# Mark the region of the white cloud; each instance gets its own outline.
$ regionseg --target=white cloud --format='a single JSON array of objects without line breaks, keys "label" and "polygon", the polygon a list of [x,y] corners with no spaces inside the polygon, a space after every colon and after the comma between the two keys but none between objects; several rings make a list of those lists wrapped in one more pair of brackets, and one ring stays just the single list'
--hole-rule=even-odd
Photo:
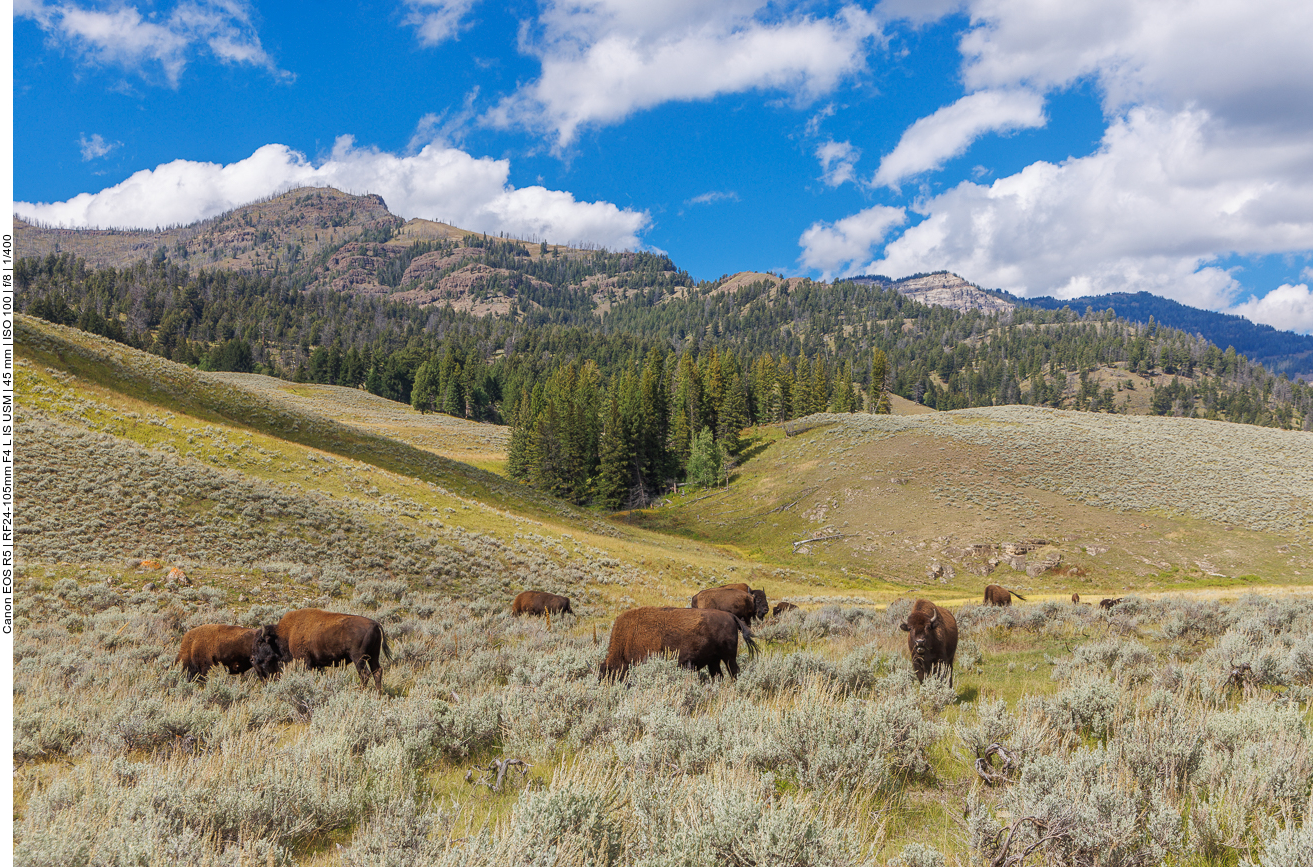
[{"label": "white cloud", "polygon": [[853,147],[848,141],[838,142],[830,140],[817,147],[816,156],[821,165],[823,182],[829,186],[836,187],[855,179],[855,165],[861,154],[860,149]]},{"label": "white cloud", "polygon": [[801,260],[805,267],[821,271],[825,280],[829,280],[833,271],[848,275],[859,273],[859,263],[869,258],[872,248],[882,242],[889,232],[906,221],[906,214],[903,209],[877,205],[833,223],[816,222],[803,232],[799,240],[803,248]]},{"label": "white cloud", "polygon": [[193,51],[206,50],[220,61],[262,67],[279,78],[290,79],[292,74],[279,70],[271,57],[265,52],[256,33],[247,4],[238,0],[216,0],[178,3],[166,18],[152,12],[144,17],[136,6],[86,7],[71,3],[46,5],[38,0],[24,0],[15,4],[14,15],[35,21],[54,44],[69,48],[91,62],[141,72],[157,64],[170,85],[176,87]]},{"label": "white cloud", "polygon": [[739,197],[737,193],[733,191],[710,191],[686,200],[684,204],[711,204],[720,201],[739,201]]},{"label": "white cloud", "polygon": [[117,147],[121,146],[121,142],[107,142],[99,133],[92,135],[90,139],[86,138],[85,134],[80,134],[79,143],[83,161],[87,162],[107,155]]},{"label": "white cloud", "polygon": [[61,203],[14,203],[15,214],[49,224],[76,227],[150,227],[187,223],[211,217],[286,187],[317,184],[360,193],[380,193],[392,212],[404,217],[439,218],[474,231],[503,231],[519,237],[533,235],[567,241],[590,241],[614,249],[640,247],[638,236],[651,222],[648,213],[619,208],[608,202],[579,202],[569,192],[549,190],[541,186],[513,187],[508,184],[510,161],[475,157],[456,149],[432,143],[413,155],[400,156],[370,148],[356,147],[350,136],[339,137],[329,158],[315,166],[304,155],[278,144],[266,145],[244,160],[226,165],[180,160],[136,173],[120,184],[93,194],[85,193]]},{"label": "white cloud", "polygon": [[991,132],[1003,132],[1044,126],[1043,97],[1029,90],[987,90],[968,95],[928,116],[918,120],[904,132],[897,146],[883,158],[873,180],[874,185],[896,188],[903,179],[942,166],[944,162],[963,153],[979,136]]},{"label": "white cloud", "polygon": [[543,67],[539,78],[501,101],[486,117],[495,126],[521,125],[555,133],[558,147],[569,146],[582,126],[619,122],[634,112],[671,101],[699,100],[756,89],[782,90],[799,99],[812,99],[834,89],[840,81],[864,69],[868,43],[880,33],[873,15],[850,5],[831,18],[811,18],[802,13],[775,15],[776,6],[756,0],[716,3],[693,0],[654,4],[648,0],[597,0],[588,4],[563,1],[548,3],[525,50],[538,56]]},{"label": "white cloud", "polygon": [[479,0],[405,0],[409,11],[405,22],[415,26],[421,43],[427,46],[435,46],[450,39],[455,38],[464,26],[464,19]]},{"label": "white cloud", "polygon": [[1307,284],[1283,284],[1260,298],[1254,298],[1234,306],[1225,312],[1241,315],[1255,322],[1269,325],[1279,330],[1289,330],[1305,333],[1313,333],[1313,294]]},{"label": "white cloud", "polygon": [[1053,294],[1062,298],[1107,291],[1147,291],[1213,310],[1224,308],[1241,288],[1228,272],[1209,264],[1226,254],[1257,255],[1313,248],[1313,142],[1275,141],[1222,128],[1201,111],[1170,113],[1138,108],[1109,128],[1097,153],[1058,164],[1039,162],[987,186],[966,182],[915,207],[927,218],[887,245],[883,257],[867,268],[894,275],[948,268],[979,284],[1025,295]]}]

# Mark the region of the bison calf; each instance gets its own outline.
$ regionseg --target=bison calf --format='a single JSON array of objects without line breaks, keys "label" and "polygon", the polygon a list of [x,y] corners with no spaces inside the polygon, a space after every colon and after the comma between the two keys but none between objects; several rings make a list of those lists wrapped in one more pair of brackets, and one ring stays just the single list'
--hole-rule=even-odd
[{"label": "bison calf", "polygon": [[517,595],[512,604],[511,614],[515,616],[528,615],[542,616],[549,613],[554,614],[573,613],[569,598],[564,596],[538,591],[524,591]]},{"label": "bison calf", "polygon": [[731,677],[738,677],[739,667],[737,663],[738,639],[742,634],[750,653],[755,655],[757,648],[744,621],[730,613],[713,609],[649,608],[630,609],[619,616],[613,626],[606,658],[600,668],[600,676],[625,676],[629,668],[653,655],[674,651],[680,666],[695,669],[707,668],[712,677],[719,675],[722,661]]},{"label": "bison calf", "polygon": [[798,605],[788,602],[781,602],[775,606],[773,614],[778,617],[785,613],[792,611],[800,610]]},{"label": "bison calf", "polygon": [[950,686],[953,682],[953,667],[958,637],[958,630],[954,617],[949,611],[923,599],[918,599],[899,629],[908,632],[908,644],[914,671],[919,681],[923,682],[926,674],[946,669]]},{"label": "bison calf", "polygon": [[982,603],[997,606],[1010,606],[1012,597],[1014,596],[1022,601],[1026,601],[1024,597],[999,585],[991,584],[986,587],[984,591],[984,599]]},{"label": "bison calf", "polygon": [[235,675],[254,668],[262,679],[278,672],[281,668],[279,646],[276,627],[271,625],[257,628],[245,628],[233,625],[209,624],[190,629],[183,637],[175,663],[181,666],[190,680],[205,675],[212,666],[222,665]]},{"label": "bison calf", "polygon": [[332,613],[317,609],[300,609],[286,614],[277,625],[277,634],[286,649],[283,656],[284,661],[301,658],[309,668],[320,669],[348,660],[355,666],[363,687],[367,687],[371,673],[378,691],[382,693],[382,656],[392,659],[391,650],[382,626],[372,619],[355,615]]}]

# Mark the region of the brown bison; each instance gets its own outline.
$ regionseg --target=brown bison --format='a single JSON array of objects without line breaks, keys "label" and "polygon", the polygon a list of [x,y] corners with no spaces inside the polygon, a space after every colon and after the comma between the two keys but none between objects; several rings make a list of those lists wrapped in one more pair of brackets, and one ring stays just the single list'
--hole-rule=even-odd
[{"label": "brown bison", "polygon": [[1078,593],[1072,593],[1071,600],[1074,605],[1080,605],[1080,597]]},{"label": "brown bison", "polygon": [[286,614],[277,625],[277,635],[282,644],[282,658],[284,662],[294,659],[303,659],[308,668],[319,669],[350,660],[355,666],[363,687],[367,687],[371,673],[378,691],[382,694],[382,674],[381,655],[391,659],[391,650],[382,626],[372,619],[355,615],[328,612],[317,609],[300,609]]},{"label": "brown bison", "polygon": [[731,677],[737,677],[739,672],[737,660],[739,635],[743,636],[750,654],[755,655],[757,647],[744,621],[730,613],[712,609],[648,608],[625,611],[614,622],[605,661],[600,666],[600,676],[624,677],[630,667],[652,656],[669,651],[677,653],[678,665],[695,670],[706,667],[713,678],[720,674],[720,665],[724,663]]},{"label": "brown bison", "polygon": [[1011,606],[1011,597],[1015,596],[1019,600],[1026,601],[1024,597],[1014,591],[1009,590],[999,585],[992,584],[985,587],[983,604],[998,606]]},{"label": "brown bison", "polygon": [[947,610],[923,599],[917,599],[900,628],[908,633],[908,644],[914,671],[919,681],[923,682],[926,674],[946,669],[950,686],[953,682],[953,666],[958,638],[958,629],[953,615]]},{"label": "brown bison", "polygon": [[1101,600],[1099,604],[1102,609],[1110,610],[1124,600],[1121,596],[1117,598],[1106,598]]},{"label": "brown bison", "polygon": [[781,602],[774,607],[774,616],[778,617],[786,612],[800,610],[798,605],[788,602]]},{"label": "brown bison", "polygon": [[233,625],[209,624],[190,629],[183,637],[175,663],[181,666],[190,680],[205,675],[212,666],[222,665],[235,675],[254,668],[262,679],[278,672],[281,668],[276,627],[272,625],[255,628],[245,628]]},{"label": "brown bison", "polygon": [[754,618],[763,620],[770,614],[770,607],[764,590],[752,590],[740,583],[701,591],[691,598],[689,608],[712,609],[727,611],[748,622]]},{"label": "brown bison", "polygon": [[511,612],[513,616],[528,615],[535,615],[573,613],[569,597],[538,591],[524,591],[517,595],[512,604]]}]

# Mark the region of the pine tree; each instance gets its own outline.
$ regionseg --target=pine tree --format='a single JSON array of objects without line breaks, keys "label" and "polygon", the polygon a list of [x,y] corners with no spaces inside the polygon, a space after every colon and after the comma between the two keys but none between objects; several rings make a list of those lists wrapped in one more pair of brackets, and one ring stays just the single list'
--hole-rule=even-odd
[{"label": "pine tree", "polygon": [[434,411],[438,396],[438,372],[439,364],[437,359],[430,357],[417,370],[414,383],[412,387],[411,402],[413,408],[421,413],[425,413]]},{"label": "pine tree", "polygon": [[600,462],[596,477],[594,497],[599,506],[612,510],[620,508],[626,501],[632,457],[628,434],[624,428],[617,389],[613,389],[607,399],[605,415],[599,443]]}]

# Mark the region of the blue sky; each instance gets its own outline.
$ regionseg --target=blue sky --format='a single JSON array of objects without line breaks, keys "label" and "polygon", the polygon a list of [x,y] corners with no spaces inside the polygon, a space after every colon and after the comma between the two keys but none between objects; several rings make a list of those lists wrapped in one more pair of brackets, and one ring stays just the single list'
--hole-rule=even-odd
[{"label": "blue sky", "polygon": [[750,269],[826,278],[949,269],[980,285],[1034,296],[1141,290],[1313,333],[1313,10],[1307,0],[1056,0],[886,0],[880,3],[605,0],[597,2],[426,0],[356,3],[219,0],[14,0],[14,209],[17,214],[63,225],[132,226],[191,222],[298,183],[382,194],[395,214],[445,220],[470,229],[664,251],[699,279]]}]

